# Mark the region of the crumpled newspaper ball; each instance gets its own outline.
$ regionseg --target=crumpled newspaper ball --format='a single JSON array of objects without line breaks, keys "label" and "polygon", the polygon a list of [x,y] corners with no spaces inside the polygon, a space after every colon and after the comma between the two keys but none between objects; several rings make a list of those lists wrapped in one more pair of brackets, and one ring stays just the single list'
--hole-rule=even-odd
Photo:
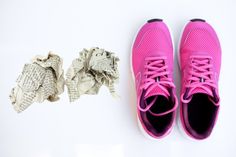
[{"label": "crumpled newspaper ball", "polygon": [[96,94],[98,93],[101,86],[103,85],[107,86],[109,90],[113,96],[116,96],[114,85],[118,80],[119,79],[118,64],[119,58],[115,56],[116,55],[112,52],[107,51],[96,47],[97,48],[92,48],[88,50],[84,49],[80,52],[80,56],[72,62],[72,64],[69,68],[66,75],[66,83],[68,90],[69,98],[71,102],[72,102],[78,99],[81,95],[86,94]]},{"label": "crumpled newspaper ball", "polygon": [[64,73],[62,67],[63,60],[58,56],[50,52],[47,56],[37,56],[33,58],[31,63],[29,64],[25,64],[25,65],[22,72],[16,81],[17,83],[16,87],[13,88],[10,95],[10,99],[14,108],[18,113],[23,111],[35,102],[43,103],[42,102],[46,99],[50,101],[57,101],[59,98],[58,94],[59,96],[64,90],[64,86],[65,82],[64,77]]}]

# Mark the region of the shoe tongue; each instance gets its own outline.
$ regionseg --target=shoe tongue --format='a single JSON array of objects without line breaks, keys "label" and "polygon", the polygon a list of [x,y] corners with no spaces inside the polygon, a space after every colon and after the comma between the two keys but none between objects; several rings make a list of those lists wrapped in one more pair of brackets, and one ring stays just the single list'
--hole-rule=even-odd
[{"label": "shoe tongue", "polygon": [[160,95],[166,97],[168,100],[168,98],[170,95],[170,94],[166,92],[162,89],[160,88],[162,87],[157,87],[159,86],[156,87],[152,89],[147,91],[145,94],[144,98],[146,99],[150,97],[159,96]]},{"label": "shoe tongue", "polygon": [[209,99],[211,99],[214,104],[214,105],[218,106],[219,105],[218,101],[219,103],[219,99],[217,95],[213,93],[215,92],[212,90],[210,90],[210,92],[207,91],[202,88],[198,87],[196,88],[192,91],[191,90],[191,94],[190,92],[187,97],[189,97],[190,102],[191,100],[193,95],[196,94],[204,94],[208,95]]},{"label": "shoe tongue", "polygon": [[190,97],[195,94],[199,93],[208,95],[209,96],[213,97],[213,93],[211,89],[210,92],[203,89],[204,88],[197,87],[191,91],[192,92],[188,94],[188,97]]}]

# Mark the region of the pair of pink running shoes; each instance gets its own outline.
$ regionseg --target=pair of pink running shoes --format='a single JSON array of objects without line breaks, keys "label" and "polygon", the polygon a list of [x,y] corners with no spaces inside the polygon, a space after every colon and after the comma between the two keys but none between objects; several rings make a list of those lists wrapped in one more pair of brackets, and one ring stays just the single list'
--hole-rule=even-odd
[{"label": "pair of pink running shoes", "polygon": [[[179,65],[181,72],[181,86],[179,114],[182,127],[186,134],[194,139],[200,140],[209,137],[216,122],[219,110],[219,103],[220,101],[218,89],[218,81],[221,63],[221,49],[219,40],[214,30],[205,20],[199,19],[193,19],[185,26],[179,46]],[[173,80],[173,54],[174,50],[171,36],[167,26],[161,19],[152,19],[145,24],[138,33],[133,46],[132,53],[132,68],[135,81],[137,97],[137,110],[138,120],[141,130],[150,137],[157,139],[162,138],[170,133],[175,122],[178,103],[178,101]]]}]

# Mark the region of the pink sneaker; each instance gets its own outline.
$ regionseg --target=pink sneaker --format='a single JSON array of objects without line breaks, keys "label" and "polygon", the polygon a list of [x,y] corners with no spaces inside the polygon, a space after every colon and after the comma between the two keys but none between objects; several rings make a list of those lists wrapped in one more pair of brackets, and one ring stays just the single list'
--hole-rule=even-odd
[{"label": "pink sneaker", "polygon": [[201,19],[192,19],[186,26],[182,35],[180,46],[180,66],[182,78],[181,82],[182,84],[181,94],[180,117],[183,127],[186,133],[191,137],[195,139],[204,139],[208,137],[211,133],[216,121],[219,110],[219,104],[218,81],[220,71],[221,61],[221,49],[219,41],[215,32],[213,28],[207,23]]},{"label": "pink sneaker", "polygon": [[138,119],[141,129],[145,131],[149,137],[157,138],[161,138],[168,134],[171,130],[174,123],[176,112],[177,104],[177,100],[175,92],[175,87],[173,81],[173,49],[171,37],[168,29],[165,23],[160,19],[152,19],[147,22],[141,29],[138,34],[134,43],[132,51],[132,67],[133,73],[135,77],[135,81],[137,97],[137,111]]}]

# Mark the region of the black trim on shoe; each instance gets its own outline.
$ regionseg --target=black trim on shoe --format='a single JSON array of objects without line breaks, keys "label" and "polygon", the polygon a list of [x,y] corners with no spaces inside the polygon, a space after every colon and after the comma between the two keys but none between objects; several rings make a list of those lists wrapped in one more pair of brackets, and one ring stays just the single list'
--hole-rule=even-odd
[{"label": "black trim on shoe", "polygon": [[151,19],[147,21],[148,23],[157,22],[162,22],[164,20],[160,19],[156,18],[157,19]]},{"label": "black trim on shoe", "polygon": [[204,19],[196,18],[189,20],[192,22],[206,22]]}]

